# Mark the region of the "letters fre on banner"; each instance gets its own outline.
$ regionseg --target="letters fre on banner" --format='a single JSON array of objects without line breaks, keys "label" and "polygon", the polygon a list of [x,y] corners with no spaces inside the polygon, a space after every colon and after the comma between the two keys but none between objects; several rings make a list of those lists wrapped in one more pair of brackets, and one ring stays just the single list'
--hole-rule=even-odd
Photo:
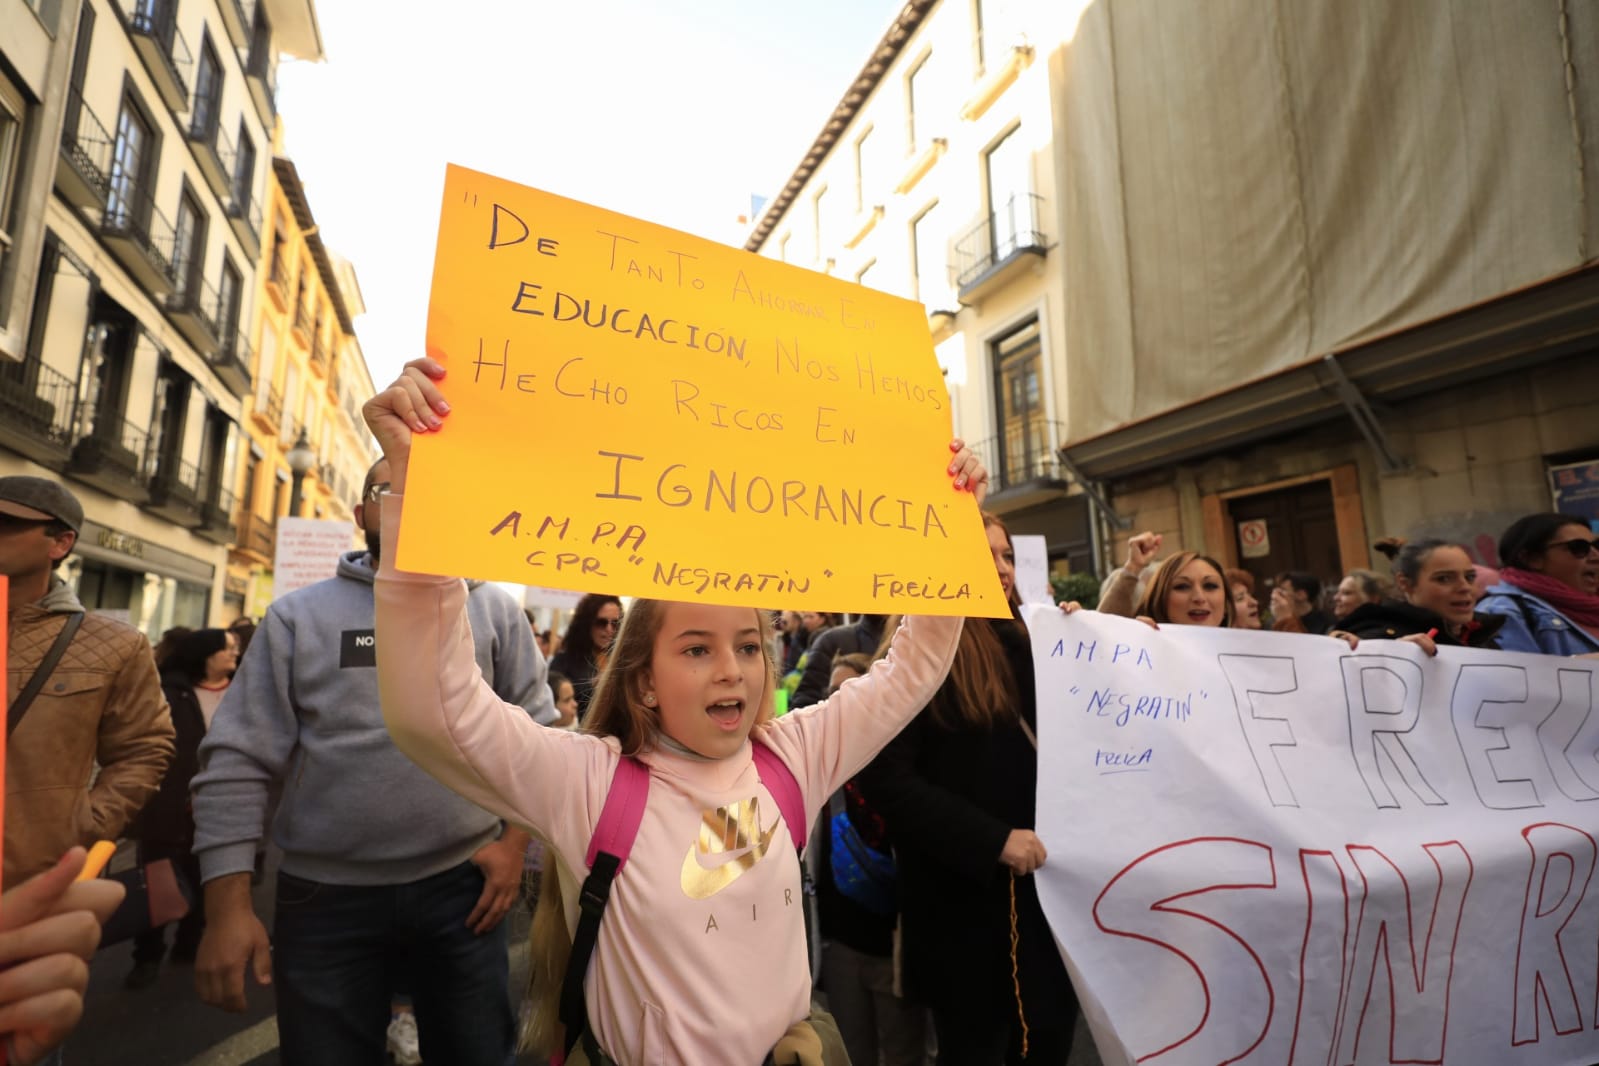
[{"label": "letters fre on banner", "polygon": [[441,433],[419,437],[411,461],[397,563],[404,568],[595,592],[764,607],[993,616],[1009,613],[970,493],[955,492],[944,470],[951,425],[948,399],[921,305],[452,165],[447,172],[428,322],[427,352],[448,366],[445,390],[453,409]]},{"label": "letters fre on banner", "polygon": [[1107,1063],[1153,1062],[1168,1065],[1445,1063],[1462,1066],[1575,1066],[1599,1061],[1599,886],[1594,880],[1599,834],[1599,661],[1444,648],[1431,660],[1411,644],[1368,640],[1353,652],[1333,638],[1173,626],[1159,632],[1121,617],[1028,608],[1039,692],[1038,831],[1050,854],[1038,877],[1039,894]]}]

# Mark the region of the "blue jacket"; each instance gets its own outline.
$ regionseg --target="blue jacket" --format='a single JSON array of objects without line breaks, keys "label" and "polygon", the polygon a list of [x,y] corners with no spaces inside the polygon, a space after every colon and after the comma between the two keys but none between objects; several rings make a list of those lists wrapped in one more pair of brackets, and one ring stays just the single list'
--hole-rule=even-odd
[{"label": "blue jacket", "polygon": [[1515,586],[1502,582],[1489,587],[1485,596],[1476,606],[1476,611],[1501,615],[1507,620],[1497,636],[1501,650],[1568,656],[1599,652],[1599,641],[1542,599]]}]

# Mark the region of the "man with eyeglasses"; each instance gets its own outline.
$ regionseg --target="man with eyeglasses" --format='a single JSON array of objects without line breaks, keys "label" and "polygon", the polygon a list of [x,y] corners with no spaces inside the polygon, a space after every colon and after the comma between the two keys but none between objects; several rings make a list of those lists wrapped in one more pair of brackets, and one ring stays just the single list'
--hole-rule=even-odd
[{"label": "man with eyeglasses", "polygon": [[[346,553],[335,576],[272,602],[201,746],[201,771],[194,781],[195,848],[205,883],[206,927],[195,979],[202,1000],[232,1012],[245,1009],[245,970],[275,985],[282,1059],[303,1066],[378,1061],[384,1053],[393,993],[409,993],[415,1016],[396,1015],[394,1049],[402,1061],[416,1062],[416,1029],[425,1062],[503,1066],[512,1060],[516,1031],[508,994],[508,946],[503,918],[517,898],[528,837],[434,781],[392,745],[378,703],[373,583],[379,554],[379,498],[386,488],[387,464],[381,461],[368,472],[354,520],[365,533],[368,550]],[[536,722],[557,720],[543,662],[519,606],[496,585],[473,584],[467,600],[471,634],[481,672],[502,699],[522,705]],[[283,790],[271,823],[272,839],[282,850],[272,942],[251,904],[250,878],[272,791]]]},{"label": "man with eyeglasses", "polygon": [[1505,623],[1496,637],[1502,650],[1561,655],[1599,655],[1599,537],[1582,517],[1567,514],[1543,513],[1524,516],[1506,529],[1499,542],[1501,569],[1498,583],[1489,588],[1476,610],[1504,617]]},{"label": "man with eyeglasses", "polygon": [[174,752],[174,731],[148,640],[137,629],[104,615],[87,613],[70,587],[55,574],[74,547],[84,519],[82,504],[61,483],[41,477],[0,476],[0,573],[9,579],[7,622],[7,731],[3,881],[12,886],[52,867],[71,846],[116,838],[156,791]]}]

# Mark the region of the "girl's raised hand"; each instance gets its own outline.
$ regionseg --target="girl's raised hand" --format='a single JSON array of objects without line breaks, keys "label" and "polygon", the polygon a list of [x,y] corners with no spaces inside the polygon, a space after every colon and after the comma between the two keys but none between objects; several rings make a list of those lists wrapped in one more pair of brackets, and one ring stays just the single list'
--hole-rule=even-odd
[{"label": "girl's raised hand", "polygon": [[445,367],[434,359],[425,357],[408,362],[396,381],[363,405],[363,416],[390,465],[390,489],[396,493],[402,492],[413,434],[431,432],[441,427],[450,407],[436,383],[445,377]]},{"label": "girl's raised hand", "polygon": [[965,444],[962,440],[957,438],[951,441],[949,447],[954,454],[948,466],[948,473],[953,479],[953,487],[958,491],[971,489],[980,507],[986,498],[989,484],[989,474],[982,462]]}]

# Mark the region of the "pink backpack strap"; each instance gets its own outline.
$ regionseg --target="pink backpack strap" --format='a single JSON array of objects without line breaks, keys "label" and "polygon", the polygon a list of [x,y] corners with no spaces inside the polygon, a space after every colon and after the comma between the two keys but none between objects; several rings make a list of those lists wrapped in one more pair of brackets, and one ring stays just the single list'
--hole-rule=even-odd
[{"label": "pink backpack strap", "polygon": [[619,873],[625,865],[642,820],[649,792],[649,773],[647,767],[636,758],[625,756],[620,759],[613,776],[604,806],[587,850],[586,865],[592,868],[599,853],[604,852],[615,856],[618,861],[615,873]]},{"label": "pink backpack strap", "polygon": [[788,827],[797,848],[803,850],[806,844],[808,832],[803,799],[797,780],[791,769],[765,744],[752,738],[752,754],[759,778],[777,803],[780,815]]}]

